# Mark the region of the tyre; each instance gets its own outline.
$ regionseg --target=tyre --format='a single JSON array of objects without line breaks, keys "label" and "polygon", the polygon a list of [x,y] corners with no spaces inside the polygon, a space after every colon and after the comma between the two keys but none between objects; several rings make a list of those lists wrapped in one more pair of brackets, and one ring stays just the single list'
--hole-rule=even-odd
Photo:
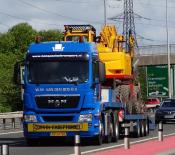
[{"label": "tyre", "polygon": [[141,135],[141,128],[140,130],[141,126],[140,122],[138,122],[138,123],[134,128],[134,137],[139,138]]},{"label": "tyre", "polygon": [[104,141],[107,143],[110,143],[112,140],[113,132],[114,134],[113,127],[112,119],[111,114],[108,118],[108,127],[107,125],[108,131],[108,135],[104,137]]},{"label": "tyre", "polygon": [[104,131],[102,122],[100,122],[100,127],[99,125],[100,132],[99,130],[100,134],[98,135],[97,135],[93,138],[95,146],[96,145],[101,145],[103,141]]},{"label": "tyre", "polygon": [[112,139],[112,136],[110,135],[106,136],[105,135],[104,142],[107,143],[111,143]]},{"label": "tyre", "polygon": [[144,121],[142,121],[141,124],[140,128],[141,132],[141,136],[144,137],[145,135],[145,128]]},{"label": "tyre", "polygon": [[113,115],[113,131],[112,142],[117,142],[119,138],[119,124],[117,116],[114,114]]},{"label": "tyre", "polygon": [[99,135],[98,135],[93,138],[95,146],[96,145],[101,145],[103,141],[103,138],[101,134]]},{"label": "tyre", "polygon": [[145,136],[149,135],[149,121],[147,119],[145,122]]}]

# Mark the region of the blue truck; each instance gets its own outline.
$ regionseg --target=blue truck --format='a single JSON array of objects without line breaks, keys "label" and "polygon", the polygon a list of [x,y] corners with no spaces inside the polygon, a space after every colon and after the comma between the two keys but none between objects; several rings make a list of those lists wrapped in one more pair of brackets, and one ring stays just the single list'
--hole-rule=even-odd
[{"label": "blue truck", "polygon": [[116,142],[119,138],[120,134],[123,134],[123,127],[128,126],[131,128],[131,132],[135,133],[137,137],[147,135],[149,132],[149,122],[147,114],[130,114],[127,112],[125,104],[116,99],[116,91],[113,86],[110,87],[105,85],[105,65],[99,58],[95,43],[91,42],[65,42],[56,41],[52,42],[39,42],[33,43],[29,46],[24,63],[23,78],[24,82],[23,86],[24,90],[23,97],[23,109],[24,113],[23,118],[23,124],[24,136],[28,144],[32,145],[44,138],[55,138],[59,139],[60,137],[69,138],[73,137],[77,134],[79,134],[81,138],[91,138],[95,144],[100,145],[104,140],[108,143],[112,141]]}]

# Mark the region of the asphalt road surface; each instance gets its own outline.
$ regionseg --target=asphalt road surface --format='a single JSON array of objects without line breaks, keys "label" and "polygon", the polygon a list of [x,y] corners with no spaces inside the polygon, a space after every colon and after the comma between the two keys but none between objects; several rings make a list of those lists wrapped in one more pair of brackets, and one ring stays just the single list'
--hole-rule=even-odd
[{"label": "asphalt road surface", "polygon": [[[46,141],[48,142],[41,145],[33,147],[27,145],[25,142],[22,131],[18,130],[7,130],[5,131],[1,131],[0,134],[0,141],[1,145],[6,143],[9,144],[10,150],[10,155],[67,155],[74,154],[74,148],[73,141],[64,141],[63,139],[59,141]],[[123,140],[121,139],[116,143],[104,144],[100,146],[93,146],[95,145],[91,144],[91,141],[85,142],[82,147],[81,145],[81,150],[82,154],[90,154],[94,152],[99,150],[104,149],[115,147],[123,145]],[[156,138],[158,134],[157,129],[155,130],[150,132],[149,136],[144,137],[140,138],[132,138],[131,141],[133,143],[137,142],[141,142],[144,140],[148,139]],[[171,123],[168,124],[164,124],[164,135],[175,134],[175,124]]]}]

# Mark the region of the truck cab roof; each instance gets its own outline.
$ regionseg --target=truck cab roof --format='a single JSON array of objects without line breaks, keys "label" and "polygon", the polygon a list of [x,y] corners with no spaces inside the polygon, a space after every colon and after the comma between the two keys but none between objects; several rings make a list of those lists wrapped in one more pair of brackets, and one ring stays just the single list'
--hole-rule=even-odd
[{"label": "truck cab roof", "polygon": [[63,42],[56,41],[52,42],[46,42],[34,43],[30,44],[29,48],[28,49],[28,53],[32,54],[45,53],[60,53],[58,52],[63,53],[78,53],[78,52],[91,54],[97,54],[96,47],[94,43],[85,42],[81,43],[77,42]]}]

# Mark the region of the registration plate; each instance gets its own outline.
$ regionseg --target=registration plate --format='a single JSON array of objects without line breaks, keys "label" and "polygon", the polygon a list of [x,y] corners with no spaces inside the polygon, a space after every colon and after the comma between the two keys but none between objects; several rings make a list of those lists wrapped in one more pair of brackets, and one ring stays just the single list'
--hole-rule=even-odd
[{"label": "registration plate", "polygon": [[166,118],[173,119],[174,117],[174,115],[165,115],[164,118]]},{"label": "registration plate", "polygon": [[78,123],[74,123],[60,124],[48,124],[42,123],[44,124],[40,123],[35,123],[31,124],[28,124],[28,132],[59,132],[74,131],[88,131],[88,123],[81,123],[83,124]]},{"label": "registration plate", "polygon": [[52,132],[51,131],[50,136],[66,136],[67,135],[66,132]]}]

